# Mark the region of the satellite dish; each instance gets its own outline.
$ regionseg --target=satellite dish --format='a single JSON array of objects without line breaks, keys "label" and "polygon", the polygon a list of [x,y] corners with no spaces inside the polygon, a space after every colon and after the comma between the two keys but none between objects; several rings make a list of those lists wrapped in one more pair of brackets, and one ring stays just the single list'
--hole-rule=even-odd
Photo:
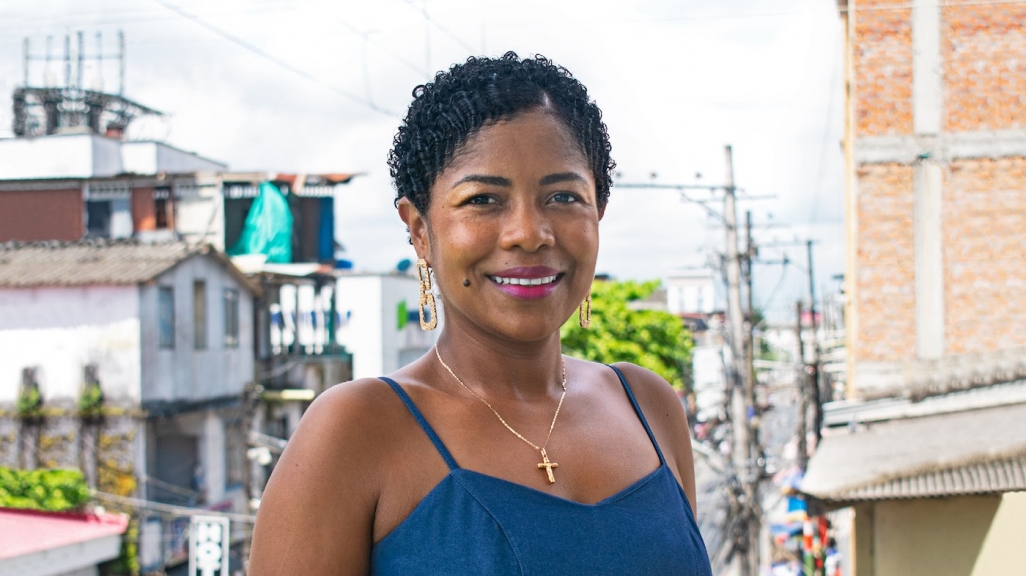
[{"label": "satellite dish", "polygon": [[412,265],[412,261],[409,259],[403,259],[398,262],[396,266],[397,272],[405,274],[410,269]]}]

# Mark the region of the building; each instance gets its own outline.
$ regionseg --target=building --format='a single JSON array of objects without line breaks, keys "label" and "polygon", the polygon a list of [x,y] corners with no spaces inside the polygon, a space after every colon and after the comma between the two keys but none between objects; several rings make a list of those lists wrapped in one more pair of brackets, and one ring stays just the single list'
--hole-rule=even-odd
[{"label": "building", "polygon": [[668,276],[666,284],[666,299],[668,310],[672,313],[679,316],[683,314],[697,314],[708,315],[717,312],[715,286],[715,278],[712,270],[704,268],[698,269],[682,269],[671,272]]},{"label": "building", "polygon": [[[260,288],[235,268],[227,258],[209,247],[173,242],[150,244],[132,240],[0,244],[0,343],[8,360],[0,367],[0,465],[22,469],[69,467],[83,470],[88,483],[103,496],[129,497],[206,509],[248,511],[244,487],[246,481],[244,388],[254,380],[254,303]],[[162,559],[176,562],[173,523],[178,520],[167,519],[161,538],[169,551]]]},{"label": "building", "polygon": [[1026,560],[1023,536],[1026,532],[1026,425],[1026,379],[1010,383],[950,393],[923,399],[896,398],[828,405],[825,433],[801,484],[801,491],[815,499],[818,510],[835,510],[835,525],[846,519],[848,525],[843,527],[851,543],[850,564],[845,574],[876,576],[944,574],[974,576],[1020,573]]},{"label": "building", "polygon": [[844,332],[848,362],[845,400],[825,404],[823,434],[800,485],[813,510],[829,512],[848,542],[846,575],[881,576],[943,573],[972,575],[1017,573],[1026,560],[1021,535],[1026,532],[1026,438],[1020,432],[1026,406],[1026,289],[1026,245],[1022,241],[1026,221],[1026,71],[1025,6],[1019,3],[985,6],[970,2],[840,0],[846,58],[846,210],[848,243]]},{"label": "building", "polygon": [[418,278],[403,274],[353,274],[339,277],[337,281],[340,322],[337,341],[353,354],[353,378],[373,378],[392,372],[414,361],[431,349],[441,327],[433,331],[425,332],[420,328],[418,311],[419,283]]},{"label": "building", "polygon": [[1026,246],[1021,242],[1026,225],[1026,103],[1021,96],[1026,90],[1026,37],[1022,30],[1026,7],[1018,3],[991,6],[934,0],[900,4],[882,0],[839,0],[846,33],[847,86],[845,151],[847,167],[847,346],[851,359],[847,395],[860,398],[884,397],[914,390],[959,388],[974,382],[998,382],[1026,370],[1026,274]]}]

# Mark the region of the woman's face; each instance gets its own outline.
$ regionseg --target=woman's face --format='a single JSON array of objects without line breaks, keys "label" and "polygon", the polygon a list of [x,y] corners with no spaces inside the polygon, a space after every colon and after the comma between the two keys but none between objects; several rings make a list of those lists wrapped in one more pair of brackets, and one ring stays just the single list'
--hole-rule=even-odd
[{"label": "woman's face", "polygon": [[400,213],[407,224],[417,253],[433,267],[438,288],[442,295],[448,323],[461,323],[468,330],[482,330],[516,341],[536,341],[553,335],[590,291],[598,248],[598,223],[602,214],[597,207],[594,177],[579,147],[560,121],[543,111],[530,111],[481,129],[458,153],[449,166],[435,179],[426,216],[420,214],[405,198],[400,203]]}]

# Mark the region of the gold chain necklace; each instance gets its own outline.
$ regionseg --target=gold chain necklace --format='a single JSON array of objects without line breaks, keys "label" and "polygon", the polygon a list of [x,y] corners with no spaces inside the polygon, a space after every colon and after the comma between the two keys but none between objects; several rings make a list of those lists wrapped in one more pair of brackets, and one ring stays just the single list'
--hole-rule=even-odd
[{"label": "gold chain necklace", "polygon": [[539,469],[544,468],[550,483],[556,482],[552,469],[558,467],[557,463],[550,461],[545,450],[567,392],[566,381],[566,367],[561,356],[562,372],[562,393],[544,443],[540,446],[530,441],[510,426],[492,405],[466,385],[442,359],[436,345],[434,349],[436,356],[441,364],[459,384],[490,409],[504,426],[517,437],[540,452],[543,462],[536,464]]}]

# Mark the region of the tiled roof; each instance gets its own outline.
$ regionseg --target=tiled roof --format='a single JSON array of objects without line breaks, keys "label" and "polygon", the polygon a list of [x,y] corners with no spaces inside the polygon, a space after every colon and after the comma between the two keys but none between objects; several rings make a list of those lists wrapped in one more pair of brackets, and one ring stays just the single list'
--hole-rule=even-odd
[{"label": "tiled roof", "polygon": [[17,288],[48,286],[119,285],[136,284],[151,280],[192,255],[212,251],[208,246],[190,246],[182,242],[148,243],[126,240],[119,241],[45,242],[0,244],[0,287]]}]

